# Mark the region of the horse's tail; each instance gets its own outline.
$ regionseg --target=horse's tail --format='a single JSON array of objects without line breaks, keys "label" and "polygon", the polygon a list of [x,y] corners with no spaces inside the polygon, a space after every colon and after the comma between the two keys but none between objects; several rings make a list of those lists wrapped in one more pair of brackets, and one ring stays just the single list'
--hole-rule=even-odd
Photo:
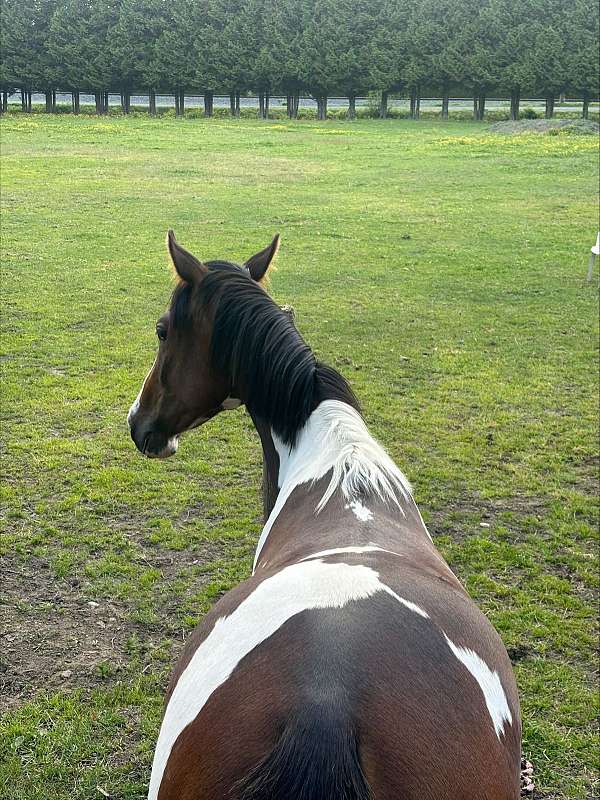
[{"label": "horse's tail", "polygon": [[347,715],[317,704],[306,706],[289,718],[274,748],[251,772],[240,784],[240,800],[370,800],[371,793],[360,763],[356,732]]}]

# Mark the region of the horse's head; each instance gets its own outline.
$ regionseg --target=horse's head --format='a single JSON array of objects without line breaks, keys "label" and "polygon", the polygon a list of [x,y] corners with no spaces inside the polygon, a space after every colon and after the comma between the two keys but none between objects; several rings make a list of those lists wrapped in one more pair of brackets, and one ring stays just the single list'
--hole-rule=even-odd
[{"label": "horse's head", "polygon": [[[132,438],[139,450],[149,457],[165,458],[176,452],[180,434],[205,422],[220,412],[239,406],[241,402],[231,376],[216,368],[210,353],[213,323],[210,299],[218,294],[220,279],[231,279],[260,283],[265,277],[279,244],[279,236],[275,237],[270,245],[240,266],[227,262],[201,262],[176,242],[173,232],[169,231],[167,238],[168,250],[179,280],[169,307],[157,322],[158,351],[154,363],[129,411],[128,420]],[[213,273],[213,281],[204,282]]]}]

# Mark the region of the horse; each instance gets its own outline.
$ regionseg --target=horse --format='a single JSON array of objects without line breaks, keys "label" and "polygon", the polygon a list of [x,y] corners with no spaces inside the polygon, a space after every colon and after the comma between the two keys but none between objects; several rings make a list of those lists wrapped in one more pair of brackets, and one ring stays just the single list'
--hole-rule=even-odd
[{"label": "horse", "polygon": [[260,437],[269,489],[266,493],[268,517],[258,541],[252,575],[221,598],[191,634],[171,677],[151,771],[148,800],[505,800],[519,798],[521,724],[517,688],[504,643],[436,549],[416,505],[408,479],[369,432],[352,389],[340,373],[316,358],[289,316],[272,299],[265,286],[280,238],[242,264],[226,261],[201,261],[183,248],[169,230],[166,242],[177,280],[167,311],[157,321],[158,352],[127,417],[132,439],[140,452],[150,458],[168,458],[176,452],[180,435],[223,413],[245,405]]}]

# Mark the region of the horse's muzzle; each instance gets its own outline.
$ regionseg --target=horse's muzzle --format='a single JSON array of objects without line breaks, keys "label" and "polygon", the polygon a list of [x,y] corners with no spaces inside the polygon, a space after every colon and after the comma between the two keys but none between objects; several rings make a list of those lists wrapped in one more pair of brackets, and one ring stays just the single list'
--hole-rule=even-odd
[{"label": "horse's muzzle", "polygon": [[131,437],[139,451],[144,455],[150,458],[168,458],[177,451],[179,438],[177,435],[170,436],[159,430],[153,429],[142,421],[137,421],[134,414],[128,420],[130,428]]}]

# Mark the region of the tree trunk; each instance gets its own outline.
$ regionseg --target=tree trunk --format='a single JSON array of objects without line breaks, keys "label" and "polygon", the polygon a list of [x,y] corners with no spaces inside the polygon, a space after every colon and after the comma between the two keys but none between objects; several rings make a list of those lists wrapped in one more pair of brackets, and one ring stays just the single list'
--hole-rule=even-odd
[{"label": "tree trunk", "polygon": [[121,109],[124,114],[129,114],[130,108],[130,96],[129,92],[125,91],[121,95]]},{"label": "tree trunk", "polygon": [[379,115],[381,119],[386,119],[388,110],[388,91],[382,91],[381,94],[380,110]]},{"label": "tree trunk", "polygon": [[589,113],[589,94],[588,90],[583,92],[582,113],[582,119],[588,119]]},{"label": "tree trunk", "polygon": [[109,110],[109,93],[107,90],[105,93],[104,91],[103,104],[103,113],[108,116]]},{"label": "tree trunk", "polygon": [[149,89],[149,116],[156,116],[156,94],[154,89]]},{"label": "tree trunk", "polygon": [[513,122],[519,119],[520,101],[520,88],[518,87],[511,90],[510,118]]},{"label": "tree trunk", "polygon": [[8,92],[6,91],[2,91],[2,97],[1,104],[0,108],[2,113],[6,113],[7,112],[8,100]]},{"label": "tree trunk", "polygon": [[235,93],[231,92],[229,96],[230,102],[230,114],[233,118],[235,115]]},{"label": "tree trunk", "polygon": [[420,115],[420,89],[418,85],[411,88],[410,97],[410,115],[411,119],[418,119]]},{"label": "tree trunk", "polygon": [[240,92],[236,90],[235,95],[235,117],[238,118],[240,117]]},{"label": "tree trunk", "polygon": [[185,117],[185,93],[184,89],[180,89],[180,102],[179,100],[180,113],[181,117]]},{"label": "tree trunk", "polygon": [[320,122],[327,119],[327,96],[317,96],[317,118]]},{"label": "tree trunk", "polygon": [[292,96],[289,94],[287,94],[286,99],[286,111],[287,117],[291,119],[292,117]]},{"label": "tree trunk", "polygon": [[473,99],[473,118],[474,120],[478,120],[479,118],[478,103],[478,96],[474,94]]},{"label": "tree trunk", "polygon": [[26,112],[27,108],[26,97],[26,92],[25,90],[21,90],[21,100],[22,112]]},{"label": "tree trunk", "polygon": [[53,113],[57,113],[56,91],[55,89],[54,89],[53,89],[51,94],[52,112]]},{"label": "tree trunk", "polygon": [[298,118],[299,103],[299,94],[297,93],[293,95],[292,116],[293,120]]},{"label": "tree trunk", "polygon": [[204,96],[204,117],[212,117],[213,113],[213,91],[205,91]]},{"label": "tree trunk", "polygon": [[566,101],[566,95],[564,91],[560,93],[559,99],[559,103],[564,104]]},{"label": "tree trunk", "polygon": [[[258,95],[259,107],[258,113],[258,117],[262,119],[268,119],[269,115],[269,111],[270,95],[268,91],[259,91]],[[290,117],[290,97],[288,94],[287,99],[287,116]]]},{"label": "tree trunk", "polygon": [[46,113],[52,113],[52,92],[53,91],[49,90],[45,92],[45,109]]},{"label": "tree trunk", "polygon": [[74,114],[80,114],[80,95],[79,91],[74,91],[70,94],[72,94],[72,109]]},{"label": "tree trunk", "polygon": [[547,95],[545,103],[545,118],[549,119],[553,117],[554,113],[554,106],[555,102],[554,95]]},{"label": "tree trunk", "polygon": [[102,112],[102,93],[96,92],[94,94],[96,114],[101,116]]},{"label": "tree trunk", "polygon": [[175,90],[174,95],[175,107],[175,111],[176,117],[180,117],[179,102],[179,90]]},{"label": "tree trunk", "polygon": [[449,88],[444,85],[442,95],[442,110],[441,115],[442,119],[449,119]]},{"label": "tree trunk", "polygon": [[349,100],[348,119],[352,120],[356,118],[356,109],[355,107],[356,95],[350,94],[348,98]]},{"label": "tree trunk", "polygon": [[485,111],[485,106],[486,98],[485,94],[480,94],[478,100],[478,118],[480,121],[484,119]]}]

